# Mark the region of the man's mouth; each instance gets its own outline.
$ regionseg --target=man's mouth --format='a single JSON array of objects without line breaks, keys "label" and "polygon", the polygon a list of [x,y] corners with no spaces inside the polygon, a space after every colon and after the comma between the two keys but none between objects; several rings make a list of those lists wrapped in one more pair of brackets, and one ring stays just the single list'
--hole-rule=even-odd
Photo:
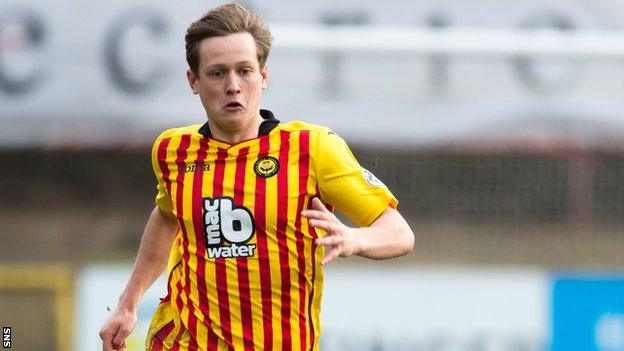
[{"label": "man's mouth", "polygon": [[242,109],[243,107],[243,105],[241,103],[237,102],[232,102],[225,105],[225,109],[228,110],[235,110]]}]

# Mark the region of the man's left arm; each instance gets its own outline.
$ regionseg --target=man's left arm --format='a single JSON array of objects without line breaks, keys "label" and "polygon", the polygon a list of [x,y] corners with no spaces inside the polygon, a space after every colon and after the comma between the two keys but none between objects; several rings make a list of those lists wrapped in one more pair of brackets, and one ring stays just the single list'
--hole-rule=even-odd
[{"label": "man's left arm", "polygon": [[322,229],[326,232],[326,236],[317,239],[316,244],[331,248],[321,263],[324,265],[339,256],[343,257],[357,255],[372,259],[388,259],[404,255],[413,251],[414,241],[414,234],[405,220],[396,209],[388,206],[380,216],[367,227],[355,228],[349,227],[342,223],[332,212],[328,210],[318,198],[313,198],[311,209],[303,211],[302,215],[308,219],[311,226]]}]

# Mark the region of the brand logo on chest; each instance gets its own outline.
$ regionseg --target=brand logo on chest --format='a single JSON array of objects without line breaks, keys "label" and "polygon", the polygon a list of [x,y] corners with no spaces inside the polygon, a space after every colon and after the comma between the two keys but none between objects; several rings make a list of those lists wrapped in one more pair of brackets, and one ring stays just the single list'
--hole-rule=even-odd
[{"label": "brand logo on chest", "polygon": [[211,167],[210,164],[199,164],[201,165],[194,164],[190,164],[192,165],[187,165],[184,167],[184,171],[185,173],[196,172],[201,172],[210,171]]}]

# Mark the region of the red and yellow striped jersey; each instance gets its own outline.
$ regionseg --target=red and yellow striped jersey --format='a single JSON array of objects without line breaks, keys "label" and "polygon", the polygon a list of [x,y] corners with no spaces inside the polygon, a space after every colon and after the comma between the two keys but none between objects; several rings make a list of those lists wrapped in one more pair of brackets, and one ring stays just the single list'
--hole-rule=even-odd
[{"label": "red and yellow striped jersey", "polygon": [[[326,128],[300,122],[281,123],[256,138],[231,145],[199,133],[200,125],[172,129],[160,134],[151,154],[158,185],[157,204],[163,212],[176,218],[180,228],[175,240],[169,265],[168,296],[160,304],[154,316],[146,344],[149,350],[317,350],[320,331],[320,312],[323,275],[320,262],[324,254],[323,247],[314,245],[314,239],[325,234],[311,227],[301,213],[315,196],[344,213],[360,226],[371,224],[389,205],[396,207],[398,202],[385,186],[359,165],[342,139]],[[261,111],[266,119],[268,111]]]}]

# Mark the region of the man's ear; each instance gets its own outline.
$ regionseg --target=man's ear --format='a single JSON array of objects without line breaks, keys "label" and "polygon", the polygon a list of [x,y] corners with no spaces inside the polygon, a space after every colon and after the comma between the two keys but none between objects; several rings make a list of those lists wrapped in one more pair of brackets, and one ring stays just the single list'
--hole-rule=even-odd
[{"label": "man's ear", "polygon": [[262,78],[262,89],[266,89],[268,85],[268,78],[269,74],[268,69],[268,64],[265,64],[263,68],[260,71]]},{"label": "man's ear", "polygon": [[195,95],[199,93],[198,84],[198,79],[195,74],[190,68],[186,72],[187,78],[189,85],[190,86],[192,91]]}]

